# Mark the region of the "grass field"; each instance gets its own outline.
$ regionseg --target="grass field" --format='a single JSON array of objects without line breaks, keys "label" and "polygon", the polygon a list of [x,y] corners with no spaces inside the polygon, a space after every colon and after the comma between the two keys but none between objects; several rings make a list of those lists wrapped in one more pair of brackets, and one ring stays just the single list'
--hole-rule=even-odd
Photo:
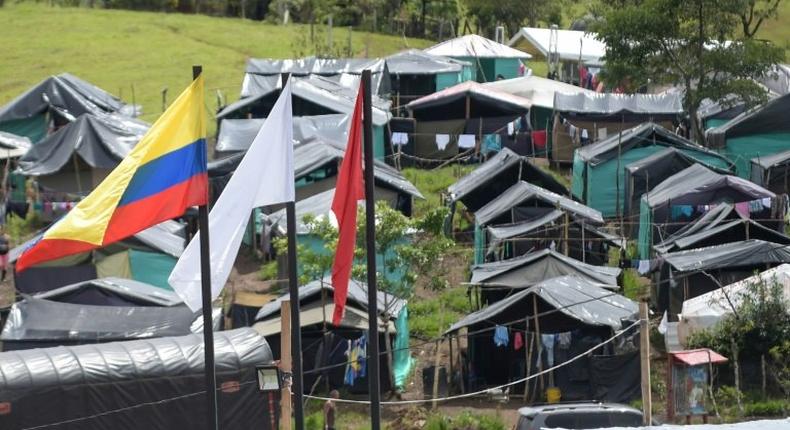
[{"label": "grass field", "polygon": [[[162,88],[168,88],[168,100],[172,101],[191,79],[191,65],[203,64],[208,92],[206,101],[210,113],[216,110],[216,90],[221,91],[229,102],[238,98],[246,60],[251,57],[291,58],[297,52],[306,50],[298,45],[309,28],[300,25],[278,26],[247,20],[190,15],[94,9],[50,7],[43,4],[7,2],[0,10],[0,45],[4,54],[0,65],[0,106],[6,103],[34,84],[52,74],[69,72],[88,80],[130,102],[134,85],[135,101],[144,107],[143,119],[153,122],[161,112]],[[408,47],[417,48],[429,46],[430,41],[356,32],[352,36],[352,45],[355,56],[363,56],[366,50],[371,57],[387,55]],[[348,33],[346,29],[335,29],[334,41],[346,47]]]}]

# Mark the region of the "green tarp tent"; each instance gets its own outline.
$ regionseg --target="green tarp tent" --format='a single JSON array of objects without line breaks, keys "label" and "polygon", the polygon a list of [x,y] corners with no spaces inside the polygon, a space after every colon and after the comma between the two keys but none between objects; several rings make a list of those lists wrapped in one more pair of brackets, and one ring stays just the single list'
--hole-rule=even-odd
[{"label": "green tarp tent", "polygon": [[711,129],[706,132],[707,145],[735,162],[738,176],[745,178],[751,178],[751,160],[765,157],[788,150],[790,146],[790,118],[787,114],[790,110],[790,94],[786,94],[740,115],[723,125]]},{"label": "green tarp tent", "polygon": [[594,144],[577,149],[574,155],[571,192],[573,196],[595,209],[599,210],[606,217],[613,217],[625,213],[627,193],[626,195],[625,171],[627,166],[651,156],[668,148],[673,148],[705,165],[726,170],[732,170],[732,163],[721,155],[693,143],[656,124],[648,122],[611,136]]}]

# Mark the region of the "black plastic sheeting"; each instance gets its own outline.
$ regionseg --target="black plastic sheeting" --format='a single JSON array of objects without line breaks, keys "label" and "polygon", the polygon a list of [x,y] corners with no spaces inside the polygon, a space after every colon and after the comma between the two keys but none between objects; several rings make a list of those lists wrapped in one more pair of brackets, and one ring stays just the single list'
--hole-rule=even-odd
[{"label": "black plastic sheeting", "polygon": [[756,134],[764,134],[790,132],[790,122],[787,118],[787,114],[790,109],[790,94],[786,94],[741,114],[734,119],[718,127],[710,129],[706,132],[706,140],[709,147],[720,148],[725,146],[727,139]]},{"label": "black plastic sheeting", "polygon": [[53,110],[62,116],[72,120],[86,113],[112,113],[117,112],[131,116],[134,112],[134,107],[126,105],[118,98],[99,88],[73,75],[65,73],[55,76],[51,76],[27,91],[9,103],[0,108],[0,122],[30,118],[48,111]]},{"label": "black plastic sheeting", "polygon": [[541,333],[560,333],[582,328],[609,328],[614,331],[621,329],[623,320],[632,317],[638,310],[638,304],[625,297],[602,288],[598,285],[574,276],[564,276],[549,279],[511,295],[504,299],[466,316],[451,326],[445,333],[453,333],[462,328],[484,322],[493,325],[512,325],[513,321],[527,320],[529,325],[528,329],[534,331],[532,300],[534,296],[538,304],[539,322]]},{"label": "black plastic sheeting", "polygon": [[95,266],[92,264],[79,264],[79,265],[64,267],[32,267],[20,273],[14,272],[14,284],[17,291],[26,294],[32,294],[49,290],[75,283],[96,279],[97,275]]},{"label": "black plastic sheeting", "polygon": [[30,149],[19,161],[19,173],[28,176],[48,175],[58,171],[73,162],[73,156],[77,155],[88,165],[93,168],[112,169],[127,155],[148,130],[148,125],[136,120],[111,116],[96,116],[87,114],[79,117],[74,121],[48,136]]},{"label": "black plastic sheeting", "polygon": [[773,155],[762,157],[753,158],[751,161],[751,181],[768,189],[778,194],[785,193],[790,189],[790,151],[785,151]]},{"label": "black plastic sheeting", "polygon": [[[557,208],[567,212],[575,219],[584,219],[593,224],[602,225],[604,221],[600,212],[568,198],[524,181],[519,181],[474,213],[475,219],[479,226],[484,226],[495,223],[510,223],[530,218],[526,216],[522,219],[512,219],[517,216],[521,218],[518,214],[514,214],[519,207],[523,206],[528,210],[534,209],[538,211],[547,212]],[[506,217],[510,219],[501,220]]]},{"label": "black plastic sheeting", "polygon": [[460,201],[471,211],[475,211],[481,208],[519,181],[525,181],[561,195],[569,195],[568,189],[547,173],[530,163],[527,157],[522,157],[506,147],[502,150],[448,187],[449,198],[451,202]]},{"label": "black plastic sheeting", "polygon": [[[0,353],[0,402],[10,403],[10,412],[0,416],[0,428],[16,430],[65,422],[57,427],[64,429],[163,429],[184,428],[209,430],[205,411],[204,356],[202,336],[197,335],[70,347],[62,347]],[[279,392],[272,397],[258,391],[255,365],[272,364],[272,353],[265,339],[249,328],[215,333],[214,338],[217,375],[219,415],[221,428],[253,428],[274,430],[278,428]]]}]

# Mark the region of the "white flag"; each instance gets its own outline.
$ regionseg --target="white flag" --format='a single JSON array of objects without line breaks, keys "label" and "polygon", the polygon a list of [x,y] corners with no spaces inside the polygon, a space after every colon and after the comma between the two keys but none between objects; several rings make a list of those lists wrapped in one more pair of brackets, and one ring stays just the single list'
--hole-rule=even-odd
[{"label": "white flag", "polygon": [[[284,87],[280,96],[216,203],[209,214],[211,286],[213,300],[220,294],[230,274],[253,209],[257,207],[293,201],[295,193],[293,155],[291,85],[290,79]],[[168,279],[169,284],[192,310],[196,311],[202,308],[200,245],[199,235],[195,235],[179,259]]]}]

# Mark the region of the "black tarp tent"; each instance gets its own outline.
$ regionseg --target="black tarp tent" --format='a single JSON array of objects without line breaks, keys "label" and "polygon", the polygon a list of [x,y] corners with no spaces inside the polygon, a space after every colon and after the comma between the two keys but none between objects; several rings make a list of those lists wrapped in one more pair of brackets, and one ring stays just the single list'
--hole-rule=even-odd
[{"label": "black tarp tent", "polygon": [[671,236],[654,247],[658,253],[664,253],[718,245],[752,239],[757,239],[780,244],[790,245],[790,238],[782,232],[777,230],[777,225],[781,231],[783,223],[778,222],[771,228],[756,221],[743,216],[737,212],[732,204],[720,204],[696,220],[688,224]]},{"label": "black tarp tent", "polygon": [[597,266],[585,263],[549,249],[543,249],[513,258],[471,266],[471,284],[480,286],[482,303],[493,303],[508,295],[511,291],[502,287],[516,289],[527,288],[548,279],[568,275],[572,275],[591,283],[599,284],[605,288],[616,288],[617,278],[622,270],[614,267]]},{"label": "black tarp tent", "polygon": [[657,309],[662,312],[666,310],[670,321],[677,321],[677,314],[681,311],[683,301],[752,276],[755,270],[762,270],[786,263],[790,263],[790,246],[753,239],[720,245],[663,254],[654,279],[652,296]]},{"label": "black tarp tent", "polygon": [[468,174],[460,178],[447,189],[450,204],[459,201],[470,211],[476,211],[498,196],[510,187],[520,181],[525,181],[561,195],[569,195],[568,189],[550,175],[531,163],[527,157],[521,156],[507,148],[503,148],[500,152],[478,166]]},{"label": "black tarp tent", "polygon": [[[535,285],[516,292],[506,298],[464,317],[453,325],[445,334],[451,336],[463,330],[468,330],[468,350],[466,354],[476,375],[466,385],[468,391],[508,382],[526,375],[526,367],[531,375],[584,353],[626,326],[625,322],[633,319],[638,310],[636,302],[575,276],[563,276],[545,280]],[[553,378],[555,385],[560,388],[564,399],[573,400],[606,399],[625,401],[638,392],[639,382],[638,364],[635,368],[622,364],[633,361],[634,348],[627,346],[618,351],[613,348],[600,348],[592,354],[554,371]],[[600,380],[614,380],[627,381],[628,389],[609,392],[596,386]],[[533,350],[530,366],[526,364],[527,351],[511,346],[517,335],[525,338],[523,348],[529,348],[536,336],[540,345]],[[496,346],[493,340],[495,327],[503,327],[508,334],[509,342],[504,346]],[[616,372],[602,372],[590,365],[593,359],[611,365],[618,362],[621,366]],[[537,384],[537,377],[529,385]],[[564,341],[558,340],[560,333]]]},{"label": "black tarp tent", "polygon": [[386,57],[387,66],[391,81],[390,86],[392,93],[392,97],[397,106],[402,106],[415,99],[438,91],[461,82],[474,79],[474,68],[471,62],[462,61],[447,57],[433,55],[423,51],[414,49],[410,49]]},{"label": "black tarp tent", "polygon": [[[0,353],[0,403],[9,405],[4,414],[0,414],[0,426],[5,430],[20,430],[62,423],[57,427],[72,429],[158,429],[187,428],[201,430],[210,428],[205,418],[205,396],[196,394],[205,391],[203,339],[199,334],[186,336],[68,347],[61,347]],[[219,421],[222,428],[253,428],[274,430],[278,428],[279,394],[267,399],[258,389],[256,366],[273,364],[272,353],[265,339],[250,328],[214,333],[215,362],[217,376]]]},{"label": "black tarp tent", "polygon": [[508,116],[516,117],[527,113],[531,105],[528,99],[495,90],[473,81],[467,81],[420,98],[405,105],[411,116],[420,121],[439,121]]},{"label": "black tarp tent", "polygon": [[18,174],[36,177],[40,186],[53,191],[80,194],[87,194],[107,176],[133,148],[148,130],[149,124],[127,117],[104,115],[84,114],[33,146],[19,161]]},{"label": "black tarp tent", "polygon": [[[345,363],[349,360],[344,354],[347,348],[346,341],[358,339],[368,328],[367,316],[368,302],[366,284],[350,279],[344,317],[338,327],[332,324],[332,312],[334,308],[334,290],[329,279],[309,282],[299,288],[299,298],[300,306],[304,313],[301,323],[305,377],[305,391],[309,390],[320,376],[332,389],[344,386]],[[253,328],[266,337],[272,347],[275,359],[280,357],[280,314],[282,301],[290,299],[287,293],[277,299],[264,305],[258,312]],[[396,319],[408,302],[385,292],[377,291],[377,311],[379,318],[379,338],[381,346],[393,341],[393,337],[396,333],[392,323]],[[367,377],[356,378],[349,388],[352,392],[363,393],[368,392]],[[382,354],[379,361],[384,375],[391,371],[387,356]],[[382,393],[390,388],[390,378],[382,377]],[[313,371],[319,368],[329,368],[322,371]]]},{"label": "black tarp tent", "polygon": [[770,155],[751,159],[751,181],[772,191],[778,194],[786,194],[790,188],[790,150]]},{"label": "black tarp tent", "polygon": [[[649,259],[653,244],[662,240],[680,229],[683,223],[696,219],[704,214],[704,206],[725,203],[746,204],[768,198],[771,205],[751,213],[750,217],[758,220],[783,219],[784,209],[775,194],[749,181],[736,176],[719,174],[699,164],[694,164],[665,180],[651,191],[643,196],[640,203],[638,250],[641,259]],[[703,206],[703,212],[698,211]]]},{"label": "black tarp tent", "polygon": [[84,114],[118,113],[127,116],[137,115],[136,107],[127,105],[115,96],[69,73],[63,73],[58,75],[49,77],[0,108],[0,130],[28,137],[34,144],[46,136],[48,129],[60,127]]}]

